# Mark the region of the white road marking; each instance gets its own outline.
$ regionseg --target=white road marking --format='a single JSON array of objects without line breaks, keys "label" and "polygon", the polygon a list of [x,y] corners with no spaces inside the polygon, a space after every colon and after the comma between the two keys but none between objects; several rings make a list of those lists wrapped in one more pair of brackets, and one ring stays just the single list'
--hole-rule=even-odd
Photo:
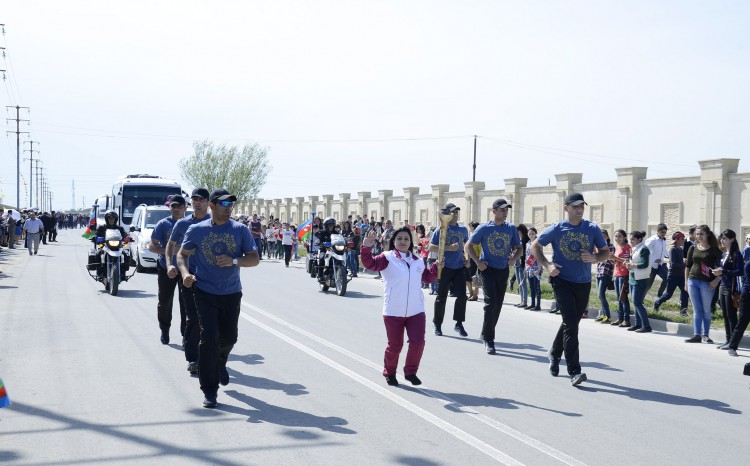
[{"label": "white road marking", "polygon": [[[346,376],[390,400],[402,407],[485,454],[494,460],[506,465],[523,466],[523,464],[501,451],[489,445],[457,427],[399,396],[380,385],[362,376],[282,333],[268,326],[245,313],[241,312],[242,317],[256,326],[266,331],[297,348]],[[246,307],[250,305],[243,302]],[[257,307],[251,307],[257,311]]]},{"label": "white road marking", "polygon": [[[586,464],[554,448],[495,419],[491,418],[461,404],[440,392],[423,388],[413,387],[428,396],[437,400],[443,401],[445,405],[450,405],[452,409],[460,411],[471,416],[480,422],[493,428],[565,464],[572,466],[586,466]],[[283,326],[335,351],[380,372],[383,370],[381,366],[346,349],[296,326],[258,307],[242,301],[243,305]],[[392,395],[392,392],[367,380],[379,389],[378,393]],[[253,319],[243,312],[243,317],[249,320]],[[411,403],[398,397],[402,401],[411,405]],[[355,374],[358,378],[361,376]]]}]

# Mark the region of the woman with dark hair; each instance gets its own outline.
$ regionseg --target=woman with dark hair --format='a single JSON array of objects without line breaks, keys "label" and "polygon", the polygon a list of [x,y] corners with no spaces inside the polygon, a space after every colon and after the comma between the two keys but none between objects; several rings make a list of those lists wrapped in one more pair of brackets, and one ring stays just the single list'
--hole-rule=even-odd
[{"label": "woman with dark hair", "polygon": [[711,317],[711,303],[714,290],[721,280],[721,277],[715,277],[711,270],[720,263],[722,254],[715,235],[706,224],[698,226],[696,233],[696,241],[688,252],[685,271],[690,299],[693,305],[694,313],[694,336],[684,341],[688,343],[713,343],[709,336]]},{"label": "woman with dark hair", "polygon": [[611,317],[609,305],[606,295],[606,292],[613,280],[614,262],[611,257],[616,251],[610,240],[609,234],[607,230],[603,228],[602,233],[607,243],[607,246],[610,252],[610,258],[605,261],[597,263],[597,275],[598,295],[601,305],[602,312],[596,320],[597,321],[604,324],[611,322]]},{"label": "woman with dark hair", "polygon": [[629,281],[630,283],[630,293],[632,296],[635,313],[635,325],[628,328],[628,331],[634,331],[638,333],[648,333],[652,331],[648,317],[647,311],[643,303],[646,292],[648,288],[648,283],[650,275],[650,250],[644,243],[645,232],[641,231],[633,231],[630,235],[630,244],[632,248],[631,258],[627,266],[630,271]]},{"label": "woman with dark hair", "polygon": [[427,268],[423,260],[412,252],[414,247],[411,231],[407,226],[395,231],[390,238],[387,251],[375,257],[372,256],[372,247],[375,243],[376,233],[372,231],[368,232],[361,249],[361,260],[368,269],[381,272],[384,282],[385,291],[383,309],[383,316],[388,342],[385,352],[383,374],[388,385],[398,386],[396,375],[399,357],[403,344],[405,330],[408,338],[408,347],[404,369],[405,378],[414,385],[422,384],[417,374],[425,343],[425,334],[426,320],[424,304],[424,296],[420,286],[421,282],[433,282],[437,275],[437,264]]},{"label": "woman with dark hair", "polygon": [[521,255],[516,262],[514,266],[514,273],[518,286],[520,301],[515,307],[520,308],[528,308],[528,286],[524,272],[526,257],[526,247],[529,242],[528,229],[524,224],[519,224],[517,227],[518,232],[521,243]]},{"label": "woman with dark hair", "polygon": [[630,301],[628,296],[629,284],[629,273],[627,265],[631,255],[631,249],[627,239],[627,233],[621,229],[617,229],[614,236],[616,246],[615,253],[611,255],[611,259],[615,262],[615,267],[613,275],[616,295],[618,299],[618,319],[610,324],[622,327],[630,327]]},{"label": "woman with dark hair", "polygon": [[722,310],[724,320],[726,337],[726,343],[718,347],[719,349],[728,350],[730,341],[732,336],[732,332],[737,325],[737,309],[734,305],[732,297],[733,293],[739,293],[741,288],[739,284],[739,279],[743,274],[744,261],[742,257],[736,237],[736,233],[730,229],[725,229],[720,236],[720,243],[726,251],[723,255],[720,266],[712,270],[713,275],[722,277],[719,292],[719,303]]}]

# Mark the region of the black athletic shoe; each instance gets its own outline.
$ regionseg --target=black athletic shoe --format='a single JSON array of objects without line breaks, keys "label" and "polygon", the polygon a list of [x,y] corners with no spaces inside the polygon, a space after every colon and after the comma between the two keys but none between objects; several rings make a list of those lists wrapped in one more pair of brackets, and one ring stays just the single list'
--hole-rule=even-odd
[{"label": "black athletic shoe", "polygon": [[455,324],[454,331],[463,337],[467,337],[468,335],[463,326],[462,323],[459,322]]},{"label": "black athletic shoe", "polygon": [[162,332],[160,339],[161,343],[164,345],[170,344],[169,343],[170,339],[169,338],[169,333],[167,332]]},{"label": "black athletic shoe", "polygon": [[485,339],[484,344],[485,350],[488,355],[492,355],[496,354],[496,350],[493,341],[486,341]]},{"label": "black athletic shoe", "polygon": [[199,371],[199,366],[198,362],[189,362],[187,366],[187,371],[192,375],[197,374]]},{"label": "black athletic shoe", "polygon": [[434,324],[434,334],[437,336],[442,336],[441,326],[437,324]]},{"label": "black athletic shoe", "polygon": [[409,381],[412,385],[421,385],[421,381],[417,376],[416,374],[412,374],[410,375],[405,375],[405,379]]},{"label": "black athletic shoe", "polygon": [[214,395],[210,396],[206,395],[203,401],[203,407],[208,408],[215,408],[217,405],[217,397]]},{"label": "black athletic shoe", "polygon": [[388,375],[390,376],[386,376],[386,381],[388,385],[393,386],[397,386],[400,384],[399,383],[395,375]]}]

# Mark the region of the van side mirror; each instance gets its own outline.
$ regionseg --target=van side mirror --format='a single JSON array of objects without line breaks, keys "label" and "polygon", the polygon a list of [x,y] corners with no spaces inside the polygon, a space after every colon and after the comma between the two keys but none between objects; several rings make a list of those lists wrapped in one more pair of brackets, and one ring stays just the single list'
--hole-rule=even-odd
[{"label": "van side mirror", "polygon": [[129,230],[131,233],[137,231],[136,227],[135,226],[131,226]]}]

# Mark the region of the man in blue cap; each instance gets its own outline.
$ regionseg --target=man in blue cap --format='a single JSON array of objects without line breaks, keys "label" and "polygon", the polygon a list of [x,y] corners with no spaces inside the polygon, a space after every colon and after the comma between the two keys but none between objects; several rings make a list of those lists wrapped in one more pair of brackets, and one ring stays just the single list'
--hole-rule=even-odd
[{"label": "man in blue cap", "polygon": [[[197,310],[200,319],[199,370],[200,387],[205,396],[202,406],[213,409],[217,404],[217,393],[220,384],[226,386],[229,382],[229,375],[226,366],[229,354],[237,340],[242,291],[240,276],[240,267],[253,267],[259,264],[258,250],[249,229],[242,224],[231,219],[232,208],[237,199],[225,189],[216,189],[209,195],[209,207],[211,211],[211,219],[191,225],[185,235],[176,260],[186,288],[192,288]],[[188,256],[191,263],[195,262],[195,273],[188,269]]]},{"label": "man in blue cap", "polygon": [[[564,352],[568,372],[571,378],[571,385],[576,386],[587,380],[586,374],[581,372],[579,360],[579,349],[578,330],[580,320],[587,309],[592,279],[592,264],[608,260],[610,253],[602,232],[599,226],[583,218],[586,203],[582,194],[572,193],[564,199],[564,210],[567,215],[567,219],[546,228],[531,245],[531,253],[548,272],[557,304],[562,316],[562,322],[548,355],[550,362],[549,370],[551,375],[556,377],[559,373],[559,363]],[[543,247],[552,244],[553,260],[552,263],[544,256]]]}]

